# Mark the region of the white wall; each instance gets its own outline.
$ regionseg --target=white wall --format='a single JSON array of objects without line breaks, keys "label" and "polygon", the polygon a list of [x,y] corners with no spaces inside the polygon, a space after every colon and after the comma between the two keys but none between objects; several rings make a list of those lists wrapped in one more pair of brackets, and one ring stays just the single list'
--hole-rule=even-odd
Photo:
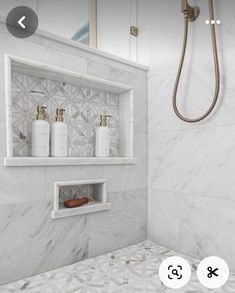
[{"label": "white wall", "polygon": [[66,38],[71,39],[77,31],[87,23],[89,18],[89,0],[49,0],[51,1],[45,0],[38,0],[38,8],[39,24],[39,28],[59,35]]},{"label": "white wall", "polygon": [[135,61],[137,60],[137,41],[135,37],[130,35],[130,25],[137,25],[138,20],[137,13],[138,9],[137,0],[97,0],[97,34],[98,42],[97,47],[101,50],[108,52],[121,57]]}]

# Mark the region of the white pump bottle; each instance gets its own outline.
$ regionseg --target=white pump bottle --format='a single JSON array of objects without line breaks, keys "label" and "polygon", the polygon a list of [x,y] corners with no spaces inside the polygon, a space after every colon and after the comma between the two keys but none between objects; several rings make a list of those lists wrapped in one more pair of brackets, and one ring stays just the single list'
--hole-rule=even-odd
[{"label": "white pump bottle", "polygon": [[113,116],[107,115],[101,115],[100,118],[100,127],[97,128],[96,133],[96,144],[95,153],[96,157],[109,157],[110,155],[110,130],[107,125],[107,118]]},{"label": "white pump bottle", "polygon": [[59,107],[56,111],[56,122],[53,123],[51,127],[51,156],[54,157],[65,157],[67,156],[67,152],[68,146],[67,147],[68,141],[68,131],[67,126],[64,122],[64,118],[63,116],[65,109],[59,109]]},{"label": "white pump bottle", "polygon": [[46,107],[42,106],[37,106],[37,116],[36,120],[33,121],[32,126],[32,139],[31,144],[32,142],[31,151],[31,155],[34,157],[48,157],[49,155],[49,148],[50,132],[50,128],[49,124],[45,119],[45,111]]}]

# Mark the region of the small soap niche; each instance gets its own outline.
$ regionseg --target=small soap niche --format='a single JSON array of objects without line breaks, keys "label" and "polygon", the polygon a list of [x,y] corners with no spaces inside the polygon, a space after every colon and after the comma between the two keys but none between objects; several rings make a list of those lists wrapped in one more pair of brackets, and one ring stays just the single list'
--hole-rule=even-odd
[{"label": "small soap niche", "polygon": [[[54,219],[67,217],[85,214],[99,212],[111,209],[111,204],[108,202],[107,195],[106,179],[95,179],[93,180],[82,180],[76,181],[56,182],[54,185],[54,207],[51,213],[51,217]],[[89,203],[83,205],[79,207],[73,208],[66,208],[64,205],[64,201],[72,199],[78,199],[85,197],[89,198]]]},{"label": "small soap niche", "polygon": [[[6,54],[5,59],[6,118],[7,134],[7,156],[4,160],[4,166],[41,166],[76,165],[113,164],[136,164],[136,159],[133,154],[133,122],[134,96],[133,87],[73,71]],[[43,105],[47,107],[47,119],[50,124],[55,121],[56,108],[65,108],[65,122],[68,127],[68,157],[64,158],[37,158],[31,157],[31,125],[36,116],[36,109],[37,105]],[[101,114],[110,114],[112,117],[109,122],[110,132],[110,158],[95,158],[95,132],[99,124],[99,119]]]}]

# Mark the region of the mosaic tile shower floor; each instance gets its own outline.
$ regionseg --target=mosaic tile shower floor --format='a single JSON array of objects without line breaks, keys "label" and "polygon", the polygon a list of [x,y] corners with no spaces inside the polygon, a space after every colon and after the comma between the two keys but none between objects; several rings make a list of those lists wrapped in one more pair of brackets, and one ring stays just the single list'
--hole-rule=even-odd
[{"label": "mosaic tile shower floor", "polygon": [[[149,241],[147,241],[111,253],[90,259],[85,260],[69,266],[39,275],[0,287],[0,293],[20,292],[41,293],[126,293],[147,293],[151,292],[164,293],[172,292],[185,293],[193,293],[216,292],[224,293],[235,292],[235,275],[231,274],[230,279],[223,288],[215,290],[210,290],[201,286],[197,280],[196,272],[198,261],[184,256],[157,245]],[[190,282],[186,287],[176,290],[167,289],[159,280],[158,271],[160,264],[165,258],[173,255],[179,255],[187,259],[191,266],[192,270],[192,277]]]}]

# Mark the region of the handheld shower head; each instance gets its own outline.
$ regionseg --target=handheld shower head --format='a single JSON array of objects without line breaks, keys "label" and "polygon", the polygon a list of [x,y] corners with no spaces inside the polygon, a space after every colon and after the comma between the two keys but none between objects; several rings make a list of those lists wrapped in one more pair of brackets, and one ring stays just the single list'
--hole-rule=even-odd
[{"label": "handheld shower head", "polygon": [[181,0],[181,7],[182,13],[184,13],[185,18],[192,22],[196,20],[198,18],[200,11],[199,7],[196,7],[198,6],[193,7],[189,5],[187,0]]},{"label": "handheld shower head", "polygon": [[183,13],[187,11],[188,9],[188,4],[187,0],[181,0],[181,5],[182,11]]}]

